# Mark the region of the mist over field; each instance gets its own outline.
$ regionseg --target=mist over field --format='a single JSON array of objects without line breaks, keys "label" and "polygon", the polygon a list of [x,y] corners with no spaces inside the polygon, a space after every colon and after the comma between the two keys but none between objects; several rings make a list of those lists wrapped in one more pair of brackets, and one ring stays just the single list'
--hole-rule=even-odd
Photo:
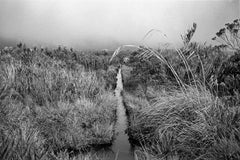
[{"label": "mist over field", "polygon": [[220,160],[240,160],[240,17],[240,0],[0,0],[0,160],[136,160],[179,160],[183,159]]},{"label": "mist over field", "polygon": [[168,40],[156,33],[146,41],[151,45],[156,46],[160,43],[171,42],[169,43],[180,44],[181,42],[180,34],[183,34],[195,21],[198,25],[196,33],[192,39],[196,41],[212,43],[211,39],[215,34],[225,23],[230,22],[239,17],[239,0],[212,0],[210,1],[204,0],[140,0],[51,0],[0,0],[0,43],[8,43],[22,41],[31,45],[43,45],[47,46],[60,45],[89,49],[95,48],[97,49],[110,48],[114,48],[122,44],[139,44],[144,35],[151,29],[159,29],[168,36]]}]

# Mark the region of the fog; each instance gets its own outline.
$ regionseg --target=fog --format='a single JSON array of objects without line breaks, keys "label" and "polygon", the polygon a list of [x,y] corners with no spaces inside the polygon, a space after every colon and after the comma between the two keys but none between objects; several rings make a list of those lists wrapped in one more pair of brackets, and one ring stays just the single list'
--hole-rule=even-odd
[{"label": "fog", "polygon": [[0,0],[0,38],[9,40],[22,41],[31,45],[38,44],[47,45],[60,45],[83,48],[113,48],[123,44],[139,44],[146,33],[152,29],[159,29],[169,38],[165,39],[160,34],[155,33],[145,41],[151,45],[156,45],[167,42],[174,44],[180,44],[181,40],[180,35],[184,33],[195,21],[198,25],[196,33],[192,39],[196,41],[211,43],[211,39],[219,29],[223,27],[225,23],[230,22],[239,17],[239,0],[149,0]]}]

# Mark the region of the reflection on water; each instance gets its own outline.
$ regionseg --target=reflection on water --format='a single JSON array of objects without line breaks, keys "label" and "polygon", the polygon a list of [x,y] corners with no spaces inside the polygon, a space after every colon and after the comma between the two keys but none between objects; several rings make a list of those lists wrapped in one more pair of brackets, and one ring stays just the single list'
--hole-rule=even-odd
[{"label": "reflection on water", "polygon": [[[122,79],[121,68],[120,68],[117,75],[117,87],[115,91],[115,94],[118,100],[117,116],[117,120],[115,130],[115,139],[112,145],[111,146],[103,147],[97,149],[96,147],[94,151],[93,150],[94,156],[95,156],[100,160],[134,160],[134,154],[135,152],[136,159],[143,160],[147,159],[151,159],[156,160],[153,156],[147,153],[146,152],[142,147],[138,146],[132,146],[129,141],[129,138],[126,132],[125,132],[128,126],[128,124],[125,107],[124,107],[121,93],[123,89]],[[163,157],[160,159],[167,160],[179,160],[179,157],[175,155],[173,156],[169,155],[171,156]]]},{"label": "reflection on water", "polygon": [[123,105],[123,102],[121,94],[123,87],[122,81],[121,68],[120,68],[117,75],[117,87],[115,91],[115,93],[118,99],[117,118],[116,126],[115,130],[116,136],[115,134],[115,139],[112,145],[113,146],[107,147],[109,148],[104,148],[97,150],[95,150],[95,154],[96,154],[98,158],[102,158],[108,160],[116,160],[114,159],[121,160],[134,160],[133,149],[133,148],[129,142],[127,133],[125,133],[125,131],[127,128],[127,119],[125,109]]}]

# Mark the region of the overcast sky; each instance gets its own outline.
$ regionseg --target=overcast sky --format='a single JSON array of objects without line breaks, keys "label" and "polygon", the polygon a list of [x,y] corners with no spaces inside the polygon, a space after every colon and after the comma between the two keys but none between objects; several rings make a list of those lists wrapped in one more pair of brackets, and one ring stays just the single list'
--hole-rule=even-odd
[{"label": "overcast sky", "polygon": [[204,42],[211,42],[211,39],[214,35],[225,23],[230,22],[239,17],[240,7],[239,0],[0,0],[0,38],[8,38],[20,41],[20,40],[31,44],[37,43],[52,44],[70,46],[79,46],[87,48],[93,47],[102,48],[114,46],[122,44],[134,44],[139,43],[145,34],[151,29],[159,29],[168,36],[167,40],[160,36],[156,33],[146,41],[149,43],[153,43],[157,44],[162,42],[179,43],[181,42],[180,34],[184,33],[195,21],[198,25],[194,40]]}]

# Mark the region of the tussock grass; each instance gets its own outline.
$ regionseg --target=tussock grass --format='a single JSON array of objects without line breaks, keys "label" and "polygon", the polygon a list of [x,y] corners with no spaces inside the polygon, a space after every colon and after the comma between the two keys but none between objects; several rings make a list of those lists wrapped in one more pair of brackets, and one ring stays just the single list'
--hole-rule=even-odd
[{"label": "tussock grass", "polygon": [[209,91],[196,89],[197,88],[189,87],[186,93],[178,91],[168,92],[160,94],[156,99],[149,104],[147,103],[143,103],[144,100],[133,98],[126,95],[125,97],[128,106],[136,107],[132,111],[129,122],[130,123],[129,134],[132,138],[143,144],[148,152],[160,158],[177,155],[181,159],[239,159],[240,154],[239,149],[240,145],[239,136],[239,127],[240,123],[239,114],[239,106],[229,107],[225,106],[220,100],[213,97]]},{"label": "tussock grass", "polygon": [[[113,139],[114,134],[115,116],[117,101],[110,87],[106,87],[106,79],[104,78],[108,73],[104,70],[97,70],[86,68],[80,63],[76,63],[73,68],[71,64],[75,63],[75,60],[70,58],[66,49],[53,51],[24,48],[26,46],[18,46],[18,48],[11,48],[11,50],[1,50],[0,67],[0,134],[0,159],[38,159],[69,159],[97,159],[87,155],[73,158],[73,156],[78,154],[82,151],[88,151],[93,145],[111,144]],[[62,54],[63,51],[66,59],[61,59],[57,53]],[[66,152],[70,157],[61,155],[62,152]]]},{"label": "tussock grass", "polygon": [[[194,23],[192,28],[182,37],[184,46],[182,48],[173,50],[166,50],[162,49],[156,50],[144,43],[143,46],[137,46],[127,45],[119,47],[112,56],[111,60],[115,57],[119,57],[121,50],[127,47],[134,47],[136,51],[129,53],[130,60],[126,63],[133,68],[132,76],[129,76],[127,84],[128,93],[124,92],[124,99],[128,114],[129,126],[128,133],[131,139],[138,142],[142,147],[142,152],[146,157],[142,159],[151,159],[151,155],[158,159],[189,159],[240,159],[239,125],[240,125],[239,105],[234,101],[239,102],[239,96],[230,97],[231,104],[226,102],[223,97],[217,97],[218,87],[214,88],[219,83],[223,82],[232,93],[238,90],[236,80],[238,79],[237,64],[238,52],[236,52],[237,56],[233,57],[234,62],[225,67],[224,62],[228,56],[219,48],[190,42],[195,32],[197,25]],[[225,29],[221,29],[217,36],[225,33]],[[151,30],[146,34],[145,38],[155,30]],[[138,61],[131,62],[131,58]],[[224,78],[221,82],[221,74]],[[163,91],[160,89],[166,87]],[[233,24],[237,23],[237,19]],[[140,157],[136,156],[137,160]]]}]

